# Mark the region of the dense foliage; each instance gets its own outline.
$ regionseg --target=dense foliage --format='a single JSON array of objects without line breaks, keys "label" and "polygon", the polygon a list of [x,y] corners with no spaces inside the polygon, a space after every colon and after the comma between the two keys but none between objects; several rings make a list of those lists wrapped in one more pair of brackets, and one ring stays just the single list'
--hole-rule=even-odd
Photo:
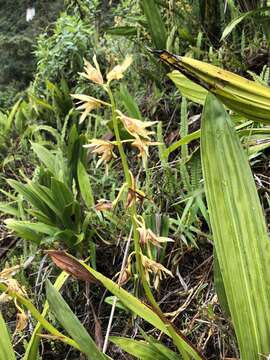
[{"label": "dense foliage", "polygon": [[[0,65],[2,70],[0,77],[0,107],[5,107],[10,106],[14,103],[14,99],[19,91],[23,90],[28,86],[34,75],[36,59],[33,54],[34,47],[36,43],[37,36],[47,28],[57,17],[59,13],[63,8],[63,1],[29,1],[23,0],[17,1],[1,0],[0,17],[0,42],[1,56]],[[26,17],[27,8],[34,7],[36,14],[32,21],[27,22]]]},{"label": "dense foliage", "polygon": [[[270,355],[269,302],[269,175],[268,171],[270,138],[269,41],[269,9],[267,1],[157,0],[118,0],[14,1],[4,0],[0,10],[0,108],[1,222],[0,259],[0,360],[74,359],[80,357],[98,360],[112,359],[171,360],[238,358],[252,360]],[[35,8],[35,17],[26,22],[26,8]]]}]

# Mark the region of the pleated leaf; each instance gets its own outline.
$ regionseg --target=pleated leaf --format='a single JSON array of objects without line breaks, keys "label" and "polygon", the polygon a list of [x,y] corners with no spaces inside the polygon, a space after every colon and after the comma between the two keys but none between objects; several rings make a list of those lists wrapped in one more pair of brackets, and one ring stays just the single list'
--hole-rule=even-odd
[{"label": "pleated leaf", "polygon": [[203,115],[201,136],[202,160],[206,194],[214,240],[215,249],[223,281],[229,308],[237,338],[242,360],[250,360],[261,359],[263,355],[268,357],[270,350],[270,243],[263,213],[250,167],[245,153],[241,147],[238,137],[222,104],[215,96],[209,94],[206,99]]},{"label": "pleated leaf", "polygon": [[203,105],[208,92],[206,89],[189,79],[179,71],[175,70],[167,74],[167,75],[174,83],[177,87],[181,93],[182,96],[196,103]]},{"label": "pleated leaf", "polygon": [[[162,51],[154,50],[153,53],[157,55],[162,61],[184,74],[187,77],[199,85],[217,96],[228,108],[241,115],[249,119],[269,124],[270,120],[270,108],[269,104],[270,98],[270,88],[257,83],[240,76],[239,75],[207,63],[188,57],[181,57],[170,53],[166,51]],[[198,102],[198,96],[203,95],[198,85],[195,89],[195,96]],[[188,93],[186,90],[185,96],[190,98],[190,84],[188,83],[184,86],[188,88]]]}]

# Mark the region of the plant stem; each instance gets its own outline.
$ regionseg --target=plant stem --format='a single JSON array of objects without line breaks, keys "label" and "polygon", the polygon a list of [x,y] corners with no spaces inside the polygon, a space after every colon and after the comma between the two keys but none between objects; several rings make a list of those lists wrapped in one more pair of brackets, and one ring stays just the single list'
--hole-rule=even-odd
[{"label": "plant stem", "polygon": [[[145,294],[149,301],[153,309],[161,319],[168,326],[168,330],[171,334],[172,338],[183,358],[183,360],[188,360],[189,358],[187,352],[183,349],[182,342],[185,342],[186,340],[183,335],[178,335],[170,322],[164,317],[163,313],[155,299],[153,295],[149,285],[146,279],[144,267],[142,263],[142,254],[139,239],[139,231],[138,233],[136,218],[137,214],[136,207],[135,203],[129,208],[129,212],[131,217],[133,229],[134,249],[135,250],[136,264],[138,273],[141,279]],[[116,141],[119,151],[124,172],[126,182],[131,189],[132,184],[127,158],[122,145],[118,124],[115,101],[111,90],[109,84],[105,88],[109,96],[112,108],[112,117],[113,125]]]},{"label": "plant stem", "polygon": [[116,106],[114,98],[111,90],[108,84],[105,88],[109,96],[111,102],[112,108],[112,118],[114,131],[116,139],[116,141],[119,151],[126,181],[129,187],[131,187],[131,181],[127,159],[125,154],[121,140],[118,124],[118,122],[116,112]]},{"label": "plant stem", "polygon": [[[145,277],[144,269],[141,258],[141,250],[139,242],[139,233],[137,229],[137,224],[135,219],[137,214],[136,209],[136,205],[134,204],[129,208],[129,212],[131,217],[133,227],[134,247],[136,259],[137,269],[140,276],[147,297],[152,305],[157,309],[158,305],[155,300],[148,284]],[[115,136],[121,159],[125,177],[126,182],[131,189],[132,183],[130,175],[129,170],[127,159],[123,147],[121,140],[116,113],[116,106],[114,98],[111,90],[108,84],[106,89],[110,98],[111,103],[112,107],[112,117]]]}]

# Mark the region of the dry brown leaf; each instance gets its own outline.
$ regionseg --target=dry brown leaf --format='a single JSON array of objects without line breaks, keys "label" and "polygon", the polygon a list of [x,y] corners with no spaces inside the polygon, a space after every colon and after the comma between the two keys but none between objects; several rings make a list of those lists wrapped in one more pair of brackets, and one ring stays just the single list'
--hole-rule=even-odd
[{"label": "dry brown leaf", "polygon": [[113,209],[113,205],[111,201],[104,199],[100,199],[95,206],[95,210],[98,211],[109,211]]},{"label": "dry brown leaf", "polygon": [[99,349],[102,350],[103,345],[104,341],[103,337],[101,324],[95,313],[94,312],[95,329],[95,342]]},{"label": "dry brown leaf", "polygon": [[49,255],[54,263],[61,269],[63,270],[75,278],[81,280],[91,283],[98,283],[98,282],[86,269],[79,261],[68,254],[64,251],[58,250],[47,250],[43,252]]},{"label": "dry brown leaf", "polygon": [[21,313],[17,313],[17,317],[15,333],[22,331],[26,328],[28,322],[28,318],[26,314],[23,312],[19,312]]},{"label": "dry brown leaf", "polygon": [[119,273],[118,284],[118,285],[122,287],[124,285],[128,282],[131,277],[131,275],[132,275],[130,270],[129,267],[126,267],[123,271]]}]

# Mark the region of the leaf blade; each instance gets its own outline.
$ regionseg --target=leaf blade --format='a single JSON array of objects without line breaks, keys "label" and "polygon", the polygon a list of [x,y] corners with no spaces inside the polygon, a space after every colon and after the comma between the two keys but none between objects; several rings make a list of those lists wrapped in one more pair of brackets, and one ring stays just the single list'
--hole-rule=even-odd
[{"label": "leaf blade", "polygon": [[15,354],[13,350],[10,336],[6,325],[1,312],[0,310],[0,335],[1,333],[0,340],[0,359],[2,360],[6,359],[11,360],[16,360]]},{"label": "leaf blade", "polygon": [[72,311],[68,305],[57,290],[53,286],[48,280],[46,286],[46,292],[48,301],[50,308],[58,320],[68,333],[79,345],[82,351],[88,356],[89,360],[93,359],[100,360],[104,360],[107,358],[103,354],[97,347],[95,343],[86,330]]},{"label": "leaf blade", "polygon": [[153,42],[158,49],[162,49],[166,48],[166,40],[167,38],[166,29],[163,21],[158,7],[154,0],[141,0],[141,5],[145,15],[147,19],[147,23],[149,27],[149,29]]},{"label": "leaf blade", "polygon": [[91,184],[89,178],[88,174],[84,166],[81,161],[78,161],[77,172],[78,181],[80,190],[81,191],[81,195],[85,203],[89,210],[93,208],[95,204],[94,197]]},{"label": "leaf blade", "polygon": [[259,353],[269,354],[270,350],[270,331],[269,326],[270,318],[269,311],[270,305],[269,294],[270,286],[269,282],[270,276],[269,264],[270,260],[270,245],[264,218],[252,174],[245,154],[241,146],[238,138],[230,122],[230,118],[220,101],[210,94],[206,100],[203,116],[201,140],[202,144],[202,160],[207,200],[217,256],[223,280],[230,311],[234,325],[240,349],[242,359],[247,360],[258,358]]}]

